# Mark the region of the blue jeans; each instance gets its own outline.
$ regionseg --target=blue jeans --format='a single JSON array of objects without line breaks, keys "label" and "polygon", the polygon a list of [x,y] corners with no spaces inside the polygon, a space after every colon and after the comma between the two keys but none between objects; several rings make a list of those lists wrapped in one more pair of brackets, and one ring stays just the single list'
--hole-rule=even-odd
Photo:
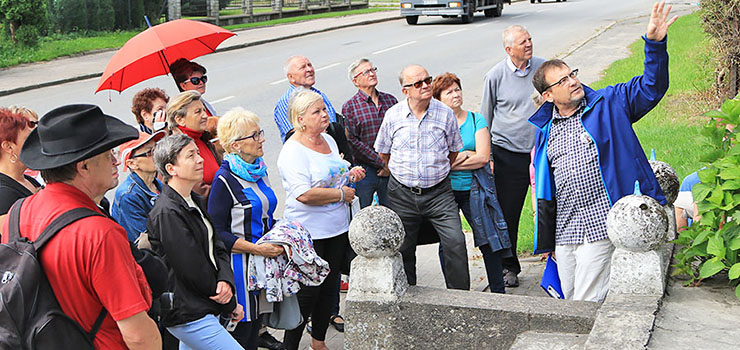
[{"label": "blue jeans", "polygon": [[217,316],[209,314],[200,319],[183,324],[167,328],[167,330],[180,340],[179,350],[197,350],[202,349],[225,350],[243,350],[242,346],[238,343],[226,329],[220,324]]},{"label": "blue jeans", "polygon": [[379,177],[377,173],[379,169],[368,165],[361,165],[365,169],[366,175],[362,181],[356,183],[356,194],[359,198],[360,202],[360,207],[364,208],[372,204],[373,199],[373,195],[376,191],[378,195],[379,204],[388,207],[387,185],[389,177]]}]

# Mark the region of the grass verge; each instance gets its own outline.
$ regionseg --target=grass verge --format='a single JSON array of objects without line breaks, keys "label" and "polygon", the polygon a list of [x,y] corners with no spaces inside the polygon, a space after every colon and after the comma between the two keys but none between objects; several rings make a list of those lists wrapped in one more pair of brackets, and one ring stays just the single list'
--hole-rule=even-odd
[{"label": "grass verge", "polygon": [[[115,48],[121,47],[128,40],[140,32],[138,31],[118,31],[114,32],[95,32],[64,34],[57,34],[40,38],[38,45],[32,48],[24,47],[13,43],[0,34],[0,68],[5,68],[21,64],[53,60],[60,57],[68,56],[96,50]],[[324,13],[311,15],[293,17],[261,22],[228,26],[224,27],[231,30],[237,29],[251,28],[303,21],[321,18],[327,18],[370,13],[396,9],[378,8],[368,8],[362,9]]]},{"label": "grass verge", "polygon": [[[699,116],[704,112],[717,108],[720,104],[711,97],[713,68],[709,63],[712,55],[707,38],[701,27],[699,12],[680,17],[669,29],[668,40],[670,87],[662,101],[649,113],[633,126],[647,155],[655,148],[657,159],[669,163],[676,171],[680,179],[699,169],[702,165],[699,161],[699,151],[696,146],[701,126],[709,119]],[[639,39],[630,46],[632,53],[630,57],[615,62],[605,71],[602,79],[590,85],[594,90],[625,81],[643,72],[644,50],[643,40]],[[531,254],[533,243],[533,219],[530,193],[526,198],[519,225],[519,235],[517,251],[521,255]]]}]

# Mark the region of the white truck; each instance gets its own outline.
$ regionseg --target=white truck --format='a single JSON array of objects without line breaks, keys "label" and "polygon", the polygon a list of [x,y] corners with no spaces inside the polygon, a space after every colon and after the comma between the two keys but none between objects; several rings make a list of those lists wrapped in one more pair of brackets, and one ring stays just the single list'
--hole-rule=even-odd
[{"label": "white truck", "polygon": [[450,18],[460,16],[463,23],[468,23],[472,22],[476,11],[483,11],[486,17],[498,17],[502,15],[503,5],[505,1],[510,4],[510,0],[405,0],[401,0],[400,6],[401,10],[401,15],[405,16],[406,20],[409,25],[414,25],[418,23],[419,16],[441,16],[445,18]]}]

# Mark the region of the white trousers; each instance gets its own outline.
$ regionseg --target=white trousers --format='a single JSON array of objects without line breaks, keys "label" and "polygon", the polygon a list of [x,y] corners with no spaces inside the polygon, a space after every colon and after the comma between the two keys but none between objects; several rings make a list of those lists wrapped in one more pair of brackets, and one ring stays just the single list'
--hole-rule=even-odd
[{"label": "white trousers", "polygon": [[595,301],[599,302],[604,300],[609,289],[610,263],[614,247],[609,239],[605,239],[596,242],[573,245],[557,245],[555,251],[555,257],[557,261],[558,272],[563,292],[566,299],[577,300]]}]

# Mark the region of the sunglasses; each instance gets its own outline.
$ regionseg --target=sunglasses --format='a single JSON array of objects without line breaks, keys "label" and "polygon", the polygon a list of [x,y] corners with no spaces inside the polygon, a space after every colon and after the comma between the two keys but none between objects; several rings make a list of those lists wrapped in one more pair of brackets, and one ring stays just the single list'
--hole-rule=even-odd
[{"label": "sunglasses", "polygon": [[201,76],[203,77],[192,77],[187,80],[186,79],[186,83],[188,80],[191,84],[195,85],[199,85],[202,81],[203,84],[207,83],[207,81],[208,79],[206,75]]},{"label": "sunglasses", "polygon": [[559,86],[563,84],[568,81],[569,78],[575,80],[577,77],[579,69],[574,69],[567,75],[563,77],[556,82],[546,87],[543,91],[555,86]]},{"label": "sunglasses", "polygon": [[27,119],[27,124],[28,128],[32,128],[30,129],[36,128],[39,122],[38,121],[28,120]]},{"label": "sunglasses", "polygon": [[430,76],[426,78],[410,84],[403,85],[403,88],[408,88],[412,86],[415,88],[419,89],[420,88],[424,85],[422,84],[431,85],[432,81],[433,81],[433,77]]},{"label": "sunglasses", "polygon": [[150,149],[150,150],[143,153],[137,154],[130,157],[131,159],[135,158],[144,157],[149,157],[153,156],[154,150],[155,149]]},{"label": "sunglasses", "polygon": [[234,140],[234,142],[239,141],[240,141],[252,138],[255,142],[264,138],[264,130],[261,130],[249,136],[242,137]]}]

